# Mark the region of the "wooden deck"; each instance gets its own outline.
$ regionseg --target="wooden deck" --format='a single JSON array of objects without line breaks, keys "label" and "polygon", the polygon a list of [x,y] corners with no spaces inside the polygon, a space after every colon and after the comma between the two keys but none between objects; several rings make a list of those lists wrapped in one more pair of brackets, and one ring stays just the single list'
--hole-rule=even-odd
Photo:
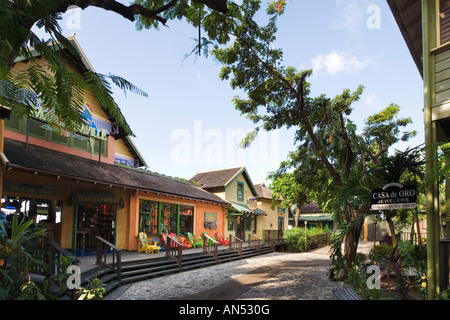
[{"label": "wooden deck", "polygon": [[[121,251],[121,263],[134,262],[146,260],[157,259],[161,259],[166,257],[166,252],[162,251],[158,253],[148,253],[133,251]],[[82,273],[90,270],[97,267],[96,262],[96,255],[87,255],[85,256],[77,256],[77,259],[81,262],[77,265],[80,267]],[[182,251],[183,255],[199,254],[203,252],[203,248],[189,248]],[[217,250],[232,250],[227,246],[219,246]],[[110,254],[108,254],[107,261],[108,263],[112,263],[112,259]],[[248,246],[248,243],[244,242],[243,247]]]}]

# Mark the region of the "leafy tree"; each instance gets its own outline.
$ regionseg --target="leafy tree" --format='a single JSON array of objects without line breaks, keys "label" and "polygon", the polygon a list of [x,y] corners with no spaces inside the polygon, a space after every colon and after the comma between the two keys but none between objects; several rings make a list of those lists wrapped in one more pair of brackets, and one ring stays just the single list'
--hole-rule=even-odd
[{"label": "leafy tree", "polygon": [[[281,197],[282,200],[281,205],[283,208],[287,208],[291,210],[292,205],[296,205],[297,209],[301,210],[300,209],[304,204],[309,203],[311,198],[304,190],[301,184],[296,180],[295,176],[291,173],[287,173],[282,175],[277,175],[275,172],[268,177],[273,179],[272,183],[271,183],[269,188],[273,191],[272,197],[274,206]],[[298,214],[294,214],[295,227],[299,226],[298,225]]]},{"label": "leafy tree", "polygon": [[[238,18],[232,33],[235,38],[233,45],[225,48],[217,46],[213,52],[214,56],[224,65],[220,75],[223,80],[230,80],[232,88],[244,90],[246,97],[235,97],[233,101],[237,110],[259,126],[243,142],[244,146],[249,145],[260,130],[274,130],[282,127],[297,128],[295,139],[297,150],[291,153],[287,162],[283,163],[278,171],[279,174],[287,173],[288,168],[293,168],[293,174],[307,192],[317,191],[317,199],[323,208],[328,207],[335,210],[339,222],[345,223],[344,257],[349,268],[355,259],[357,246],[364,216],[370,207],[370,192],[373,178],[364,177],[362,162],[374,161],[386,153],[389,147],[399,140],[400,127],[407,125],[411,121],[407,119],[396,119],[398,107],[391,105],[380,113],[368,119],[366,133],[361,136],[356,131],[356,126],[350,119],[354,103],[358,101],[363,91],[362,85],[354,91],[346,89],[334,98],[330,98],[323,94],[316,97],[310,97],[310,84],[306,79],[312,74],[312,70],[298,70],[293,67],[283,65],[283,54],[281,49],[277,49],[272,46],[276,38],[276,21],[281,12],[270,6],[267,11],[268,21],[265,26],[258,25],[253,19],[260,8],[258,4],[252,1],[243,1],[242,10],[246,14]],[[405,133],[403,138],[407,139],[409,134]],[[355,186],[360,189],[355,193]],[[339,191],[341,196],[337,197]]]}]

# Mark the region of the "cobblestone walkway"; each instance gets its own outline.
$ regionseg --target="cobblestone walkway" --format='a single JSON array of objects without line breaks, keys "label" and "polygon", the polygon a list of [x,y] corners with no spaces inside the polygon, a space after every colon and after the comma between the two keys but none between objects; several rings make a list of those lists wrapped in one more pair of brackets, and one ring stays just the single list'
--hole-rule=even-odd
[{"label": "cobblestone walkway", "polygon": [[176,300],[180,299],[191,300],[332,300],[332,288],[344,286],[341,282],[334,282],[328,279],[327,274],[330,263],[328,247],[311,252],[305,253],[273,253],[266,255],[179,273],[135,283],[121,293],[116,293],[115,297],[110,298],[118,300]]}]

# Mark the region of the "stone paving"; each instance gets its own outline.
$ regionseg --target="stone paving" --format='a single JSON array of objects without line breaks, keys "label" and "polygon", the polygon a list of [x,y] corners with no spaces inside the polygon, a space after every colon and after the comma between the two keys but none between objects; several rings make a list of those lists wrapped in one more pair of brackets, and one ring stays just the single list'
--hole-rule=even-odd
[{"label": "stone paving", "polygon": [[[158,278],[137,282],[114,293],[107,299],[126,300],[265,300],[332,300],[332,289],[343,286],[343,282],[335,282],[328,279],[327,274],[330,261],[327,247],[315,251],[304,253],[281,253],[277,252],[265,255],[212,266],[174,274]],[[370,244],[360,243],[360,247],[363,252],[370,248]]]}]

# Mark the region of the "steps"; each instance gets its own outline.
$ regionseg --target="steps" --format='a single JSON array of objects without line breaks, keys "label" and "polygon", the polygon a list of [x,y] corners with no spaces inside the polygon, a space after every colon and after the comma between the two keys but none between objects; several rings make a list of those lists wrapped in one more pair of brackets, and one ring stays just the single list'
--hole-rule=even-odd
[{"label": "steps", "polygon": [[[91,280],[95,278],[99,279],[106,289],[105,296],[122,285],[130,284],[134,282],[142,281],[147,279],[159,277],[179,272],[187,271],[211,266],[216,264],[214,256],[208,253],[200,252],[199,253],[187,254],[183,255],[181,270],[178,266],[178,263],[169,257],[154,258],[135,261],[122,262],[121,282],[118,280],[115,272],[109,268],[99,267],[81,275],[83,280],[81,287],[87,287],[87,279]],[[242,250],[242,257],[238,252],[231,249],[219,250],[218,253],[217,264],[229,262],[248,258],[273,252],[270,246],[262,245],[259,253],[255,247],[244,247]]]}]

